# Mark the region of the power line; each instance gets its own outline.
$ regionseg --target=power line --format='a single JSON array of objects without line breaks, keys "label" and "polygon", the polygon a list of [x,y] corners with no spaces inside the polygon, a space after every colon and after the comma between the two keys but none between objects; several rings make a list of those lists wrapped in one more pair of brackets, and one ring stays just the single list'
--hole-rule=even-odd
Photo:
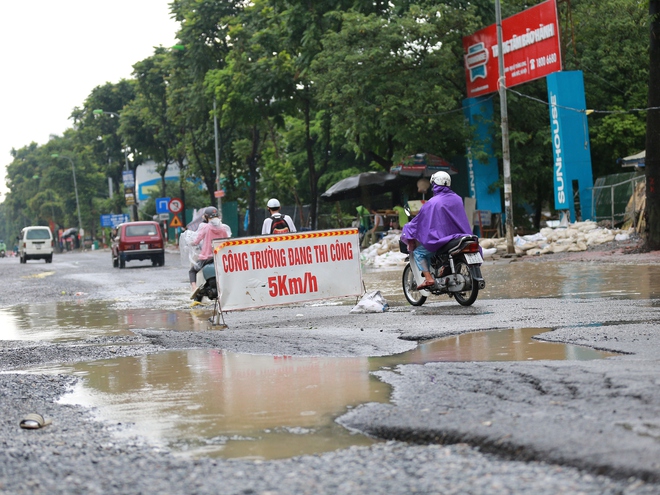
[{"label": "power line", "polygon": [[[642,112],[653,110],[660,110],[660,107],[634,108],[626,110],[606,110],[584,109],[580,109],[558,105],[553,105],[559,108],[580,113],[585,113],[589,115],[593,113],[606,114],[622,114]],[[521,97],[529,99],[545,105],[550,106],[549,102],[529,95],[526,95],[517,91],[507,88],[507,90]]]}]

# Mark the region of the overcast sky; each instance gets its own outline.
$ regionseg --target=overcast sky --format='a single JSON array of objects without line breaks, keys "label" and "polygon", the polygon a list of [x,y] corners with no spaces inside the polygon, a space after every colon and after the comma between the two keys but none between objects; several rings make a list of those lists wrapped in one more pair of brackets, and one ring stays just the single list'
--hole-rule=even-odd
[{"label": "overcast sky", "polygon": [[18,149],[31,143],[46,144],[50,134],[60,135],[73,124],[69,117],[74,107],[83,105],[84,100],[96,86],[130,77],[133,64],[151,55],[155,46],[173,46],[178,24],[170,18],[168,0],[0,0],[0,46],[2,50],[0,80],[0,187],[0,202],[6,193],[5,168],[11,161],[10,149]]}]

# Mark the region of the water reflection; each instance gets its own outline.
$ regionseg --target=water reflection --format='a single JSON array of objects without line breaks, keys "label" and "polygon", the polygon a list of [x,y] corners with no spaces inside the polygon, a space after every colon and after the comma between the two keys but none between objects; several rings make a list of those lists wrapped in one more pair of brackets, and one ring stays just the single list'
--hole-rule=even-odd
[{"label": "water reflection", "polygon": [[187,331],[208,331],[209,310],[192,311],[184,310],[138,309],[118,310],[111,308],[109,302],[81,300],[73,302],[58,302],[16,306],[0,310],[0,340],[34,340],[62,342],[112,335],[133,335],[132,329],[147,329]]},{"label": "water reflection", "polygon": [[120,323],[119,315],[114,311],[109,311],[107,303],[80,300],[72,303],[47,303],[17,306],[0,310],[0,340],[26,340],[65,341],[82,339],[97,336],[106,336],[110,334],[125,335],[131,334],[125,326]]},{"label": "water reflection", "polygon": [[431,362],[463,362],[553,360],[583,360],[600,359],[617,355],[616,353],[610,353],[573,345],[536,340],[533,337],[550,330],[545,328],[521,328],[513,329],[468,333],[421,343],[414,349],[400,355],[381,358],[371,358],[372,362],[380,367],[401,364],[421,364]]},{"label": "water reflection", "polygon": [[[479,293],[479,299],[489,299],[498,298],[509,299],[525,297],[532,298],[546,297],[569,298],[583,298],[612,297],[624,299],[660,299],[660,265],[627,265],[608,263],[587,262],[579,263],[545,262],[539,263],[518,261],[520,262],[486,262],[482,267],[482,272],[486,281],[487,287]],[[363,277],[367,290],[380,290],[390,303],[408,305],[402,292],[401,285],[403,267],[374,270],[368,268],[363,271]],[[429,298],[429,301],[448,301],[447,296]]]},{"label": "water reflection", "polygon": [[613,354],[575,346],[537,341],[530,338],[548,329],[530,328],[465,334],[423,343],[414,350],[394,356],[371,358],[328,358],[249,355],[217,350],[197,350],[175,351],[140,357],[130,357],[70,365],[44,367],[31,372],[68,373],[85,377],[79,387],[62,401],[98,408],[101,419],[136,424],[129,432],[142,434],[156,444],[193,455],[271,459],[316,453],[373,442],[364,436],[349,433],[333,421],[350,407],[369,402],[388,402],[390,388],[368,372],[401,364],[420,364],[438,361],[501,361],[543,359],[550,360],[579,360],[603,358]]},{"label": "water reflection", "polygon": [[368,358],[308,358],[248,355],[225,351],[190,350],[168,352],[136,358],[124,358],[45,369],[39,371],[72,373],[85,377],[84,382],[63,402],[98,407],[102,418],[136,425],[129,433],[139,433],[157,444],[197,455],[220,455],[224,457],[282,458],[343,448],[351,445],[370,444],[372,440],[361,435],[352,434],[335,423],[334,419],[349,407],[368,402],[388,402],[390,388],[369,374]]}]

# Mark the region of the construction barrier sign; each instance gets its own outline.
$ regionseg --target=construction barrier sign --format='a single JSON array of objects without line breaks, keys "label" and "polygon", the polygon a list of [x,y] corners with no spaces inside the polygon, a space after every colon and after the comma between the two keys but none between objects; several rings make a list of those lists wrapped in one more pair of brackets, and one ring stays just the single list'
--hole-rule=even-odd
[{"label": "construction barrier sign", "polygon": [[360,262],[358,229],[342,229],[234,239],[222,239],[214,241],[214,259],[221,309],[227,311],[350,296],[360,296],[363,292]]}]

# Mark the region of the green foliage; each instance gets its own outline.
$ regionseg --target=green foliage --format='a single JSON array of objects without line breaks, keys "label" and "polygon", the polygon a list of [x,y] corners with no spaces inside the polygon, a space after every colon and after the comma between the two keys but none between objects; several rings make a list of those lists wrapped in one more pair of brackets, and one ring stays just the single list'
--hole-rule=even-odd
[{"label": "green foliage", "polygon": [[[647,12],[648,2],[637,0],[605,0],[597,2],[580,0],[572,2],[573,25],[570,33],[564,33],[565,53],[564,66],[566,70],[580,70],[584,72],[587,107],[604,112],[645,108],[647,104],[649,71],[649,29]],[[596,177],[621,171],[616,159],[638,152],[644,148],[646,129],[646,112],[633,112],[619,115],[596,112],[589,117],[593,169]]]},{"label": "green foliage", "polygon": [[335,132],[345,137],[346,143],[354,152],[370,157],[386,169],[403,156],[419,152],[426,152],[449,156],[464,152],[465,137],[460,102],[464,94],[464,69],[456,61],[462,54],[461,33],[474,24],[474,18],[469,11],[457,11],[444,4],[424,9],[414,6],[400,15],[377,16],[348,12],[342,14],[342,27],[340,32],[326,34],[323,40],[324,51],[319,55],[313,65],[319,100],[332,108]]},{"label": "green foliage", "polygon": [[[75,167],[84,230],[95,234],[99,214],[126,211],[121,173],[153,158],[163,175],[169,163],[178,163],[187,204],[213,204],[216,186],[225,189],[225,198],[253,211],[273,195],[285,203],[311,204],[313,227],[320,213],[342,216],[331,204],[317,203],[319,195],[339,179],[367,170],[386,169],[411,153],[426,152],[448,157],[464,155],[468,144],[478,159],[485,154],[464,125],[461,107],[465,92],[462,37],[495,22],[492,0],[462,0],[373,2],[361,0],[257,0],[253,2],[218,2],[214,0],[172,0],[171,13],[181,23],[176,48],[157,47],[151,56],[134,64],[133,78],[95,87],[80,106],[72,111],[74,126],[62,136],[42,146],[34,144],[15,151],[6,173],[10,190],[0,207],[0,236],[8,237],[26,224],[38,223],[69,227],[78,223],[70,157]],[[595,177],[619,170],[617,159],[645,148],[646,112],[633,110],[647,107],[649,8],[647,0],[574,0],[559,4],[564,70],[583,70],[588,108],[598,110],[588,117]],[[545,82],[536,80],[509,92],[509,122],[515,211],[533,211],[535,216],[552,201],[552,158]],[[539,1],[511,0],[502,5],[505,18]],[[169,185],[156,195],[180,195],[180,187]],[[218,178],[213,117],[218,120]],[[143,216],[150,217],[151,199],[143,206]],[[189,186],[188,180],[201,181],[206,187]],[[108,196],[108,177],[113,185],[114,197]],[[499,116],[491,124],[499,133]]]}]

